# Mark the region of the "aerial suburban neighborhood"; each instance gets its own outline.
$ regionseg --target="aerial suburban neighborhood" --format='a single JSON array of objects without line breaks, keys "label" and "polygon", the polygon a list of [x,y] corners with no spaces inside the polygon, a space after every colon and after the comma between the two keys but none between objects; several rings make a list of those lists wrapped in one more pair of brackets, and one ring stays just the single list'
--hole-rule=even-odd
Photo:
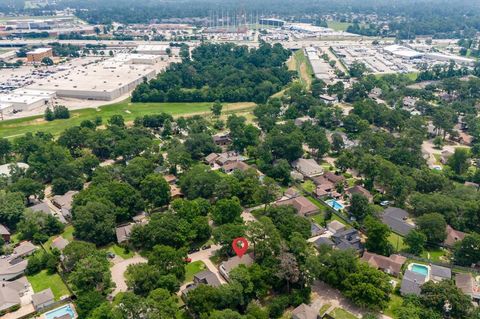
[{"label": "aerial suburban neighborhood", "polygon": [[149,0],[0,0],[0,319],[10,319],[480,319],[480,2],[465,0],[336,0],[187,0],[171,1]]}]

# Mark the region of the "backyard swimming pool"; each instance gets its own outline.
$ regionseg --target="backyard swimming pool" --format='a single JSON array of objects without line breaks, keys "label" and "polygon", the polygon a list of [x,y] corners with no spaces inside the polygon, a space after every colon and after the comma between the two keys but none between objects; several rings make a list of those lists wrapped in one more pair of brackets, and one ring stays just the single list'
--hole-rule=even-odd
[{"label": "backyard swimming pool", "polygon": [[71,319],[75,318],[75,313],[70,304],[68,304],[61,307],[55,309],[44,314],[44,318],[47,319],[52,319],[61,317],[65,315],[69,315]]},{"label": "backyard swimming pool", "polygon": [[335,200],[335,199],[331,199],[324,202],[331,207],[336,211],[338,211],[344,209],[344,206],[340,203]]},{"label": "backyard swimming pool", "polygon": [[428,277],[429,273],[429,267],[424,265],[413,263],[409,265],[409,269],[414,272],[422,275],[426,277]]}]

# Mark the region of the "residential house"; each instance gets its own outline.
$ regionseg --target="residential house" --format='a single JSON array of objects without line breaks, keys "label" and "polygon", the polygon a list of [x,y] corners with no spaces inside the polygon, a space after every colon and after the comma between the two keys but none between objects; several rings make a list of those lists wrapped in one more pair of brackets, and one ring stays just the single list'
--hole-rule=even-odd
[{"label": "residential house", "polygon": [[21,305],[21,298],[28,292],[29,288],[29,283],[25,276],[13,281],[0,281],[0,312],[9,310],[13,307]]},{"label": "residential house", "polygon": [[222,170],[226,173],[228,174],[233,172],[237,170],[243,171],[244,172],[252,168],[251,166],[243,162],[239,161],[235,162],[232,162],[228,163],[222,167]]},{"label": "residential house", "polygon": [[325,228],[324,228],[319,225],[315,223],[311,223],[311,237],[314,237],[322,235],[324,232],[325,234]]},{"label": "residential house", "polygon": [[228,151],[230,152],[218,153],[212,153],[205,157],[205,163],[213,167],[222,167],[227,164],[239,161],[244,161],[247,159],[236,152],[234,151]]},{"label": "residential house", "polygon": [[24,241],[14,248],[13,254],[17,259],[17,257],[21,257],[22,258],[30,255],[37,250],[37,247],[29,241]]},{"label": "residential house", "polygon": [[445,150],[441,152],[440,157],[440,162],[445,165],[446,163],[447,165],[448,160],[454,153],[450,151],[446,150]]},{"label": "residential house", "polygon": [[363,245],[361,241],[359,233],[356,229],[352,228],[353,229],[349,229],[342,231],[338,232],[332,235],[331,239],[335,244],[335,248],[342,250],[351,249],[355,250],[359,253],[362,253],[364,249]]},{"label": "residential house", "polygon": [[452,273],[450,268],[440,266],[432,264],[430,267],[431,267],[430,272],[430,279],[436,282],[439,282],[443,280],[450,280],[452,277]]},{"label": "residential house", "polygon": [[278,201],[274,204],[277,206],[283,206],[288,205],[293,206],[296,210],[298,215],[303,216],[309,216],[315,214],[319,211],[319,210],[320,209],[304,196],[300,196],[296,197],[283,200]]},{"label": "residential house", "polygon": [[60,250],[58,251],[63,251],[65,248],[69,243],[69,241],[61,236],[57,236],[52,242],[51,244],[51,248],[54,248]]},{"label": "residential house", "polygon": [[317,311],[308,305],[302,303],[301,305],[300,305],[292,311],[291,318],[294,319],[319,319],[320,317]]},{"label": "residential house", "polygon": [[411,230],[415,228],[415,225],[409,221],[409,214],[405,210],[398,208],[394,207],[390,207],[385,209],[381,216],[382,222],[390,227],[392,231],[401,235],[406,236]]},{"label": "residential house", "polygon": [[386,273],[397,277],[400,276],[402,267],[405,262],[406,262],[407,258],[395,254],[388,257],[365,251],[361,259],[363,261],[368,263],[372,267],[381,270]]},{"label": "residential house", "polygon": [[130,237],[130,235],[134,225],[135,224],[131,223],[129,224],[120,226],[116,228],[116,231],[117,243],[123,243],[128,241]]},{"label": "residential house", "polygon": [[336,220],[333,220],[327,224],[327,229],[333,234],[337,233],[342,232],[345,230],[346,230],[346,226],[340,222]]},{"label": "residential house", "polygon": [[421,291],[421,287],[426,281],[426,276],[410,270],[406,270],[404,274],[402,279],[400,291],[403,296],[407,295],[412,294],[419,296]]},{"label": "residential house", "polygon": [[241,257],[237,256],[232,257],[225,261],[220,264],[219,269],[220,274],[228,281],[229,281],[229,274],[231,270],[239,266],[240,265],[251,266],[254,262],[253,258],[248,254],[246,254]]},{"label": "residential house", "polygon": [[0,281],[10,281],[20,277],[24,274],[28,263],[29,262],[25,259],[17,257],[12,257],[8,258],[0,259]]},{"label": "residential house", "polygon": [[31,210],[35,212],[42,212],[50,215],[54,215],[54,214],[53,210],[49,207],[47,203],[43,202],[41,202],[37,204],[30,207],[28,208]]},{"label": "residential house", "polygon": [[14,307],[19,306],[21,302],[19,294],[14,289],[7,286],[3,283],[0,287],[0,312],[6,312]]},{"label": "residential house", "polygon": [[316,178],[316,182],[321,183],[319,184],[318,184],[315,190],[315,195],[317,198],[330,197],[337,199],[338,199],[342,196],[336,189],[336,185],[327,179],[321,176],[318,178]]},{"label": "residential house", "polygon": [[168,184],[175,184],[177,182],[177,178],[176,176],[172,174],[167,174],[169,175],[165,175],[164,178]]},{"label": "residential house", "polygon": [[379,99],[382,93],[382,89],[377,87],[375,87],[368,95],[370,98],[375,100]]},{"label": "residential house", "polygon": [[329,105],[333,104],[338,103],[338,97],[335,95],[332,96],[328,95],[321,95],[320,98],[322,101],[328,105]]},{"label": "residential house", "polygon": [[204,284],[216,287],[221,285],[221,283],[216,274],[209,270],[204,270],[194,275],[194,283],[200,284]]},{"label": "residential house", "polygon": [[180,188],[176,185],[172,185],[171,183],[170,188],[171,198],[172,200],[182,198],[184,197],[184,195]]},{"label": "residential house", "polygon": [[216,145],[219,146],[226,146],[230,145],[232,141],[229,134],[221,134],[213,136],[213,140]]},{"label": "residential house", "polygon": [[307,178],[311,178],[317,176],[322,175],[324,171],[322,167],[313,159],[309,159],[299,158],[292,163],[292,166],[305,177]]},{"label": "residential house", "polygon": [[293,187],[289,187],[284,193],[284,197],[290,198],[294,198],[300,196],[300,194],[298,190]]},{"label": "residential house", "polygon": [[330,239],[326,237],[320,237],[313,242],[313,243],[317,249],[323,246],[334,247],[335,245],[335,243]]},{"label": "residential house", "polygon": [[323,177],[325,178],[332,183],[336,185],[340,184],[345,182],[345,177],[342,175],[338,175],[333,172],[328,171],[324,173]]},{"label": "residential house", "polygon": [[8,178],[10,178],[12,171],[13,168],[14,170],[17,168],[18,168],[25,171],[29,169],[29,165],[25,163],[20,162],[16,163],[10,163],[2,165],[0,165],[0,176],[4,175],[5,176]]},{"label": "residential house", "polygon": [[455,243],[464,239],[466,235],[466,233],[453,229],[450,225],[447,225],[446,230],[447,237],[446,238],[444,242],[444,245],[448,247],[452,247],[456,244]]},{"label": "residential house", "polygon": [[40,311],[54,304],[54,296],[50,288],[48,288],[38,293],[32,295],[32,303],[36,311]]},{"label": "residential house", "polygon": [[303,174],[302,174],[295,170],[294,170],[290,172],[290,177],[291,177],[293,181],[303,182],[304,181],[304,177]]},{"label": "residential house", "polygon": [[367,198],[370,203],[374,202],[373,201],[373,197],[371,193],[363,187],[359,185],[356,185],[346,190],[347,196],[348,194],[350,198],[355,194],[356,194],[362,195]]},{"label": "residential house", "polygon": [[314,123],[315,120],[312,118],[308,116],[304,116],[296,119],[294,121],[295,126],[300,127],[302,127],[305,123],[309,122]]},{"label": "residential house", "polygon": [[473,301],[478,302],[480,302],[480,288],[471,273],[459,273],[455,275],[455,283],[457,287],[458,288],[465,294],[471,297]]},{"label": "residential house", "polygon": [[10,232],[4,225],[0,224],[0,235],[4,241],[5,242],[10,242],[11,234]]},{"label": "residential house", "polygon": [[60,210],[62,214],[65,219],[71,219],[71,212],[73,200],[73,198],[77,193],[78,195],[78,191],[70,191],[63,195],[55,195],[52,200],[52,203]]},{"label": "residential house", "polygon": [[418,100],[417,98],[408,96],[403,98],[403,107],[407,109],[414,109]]}]

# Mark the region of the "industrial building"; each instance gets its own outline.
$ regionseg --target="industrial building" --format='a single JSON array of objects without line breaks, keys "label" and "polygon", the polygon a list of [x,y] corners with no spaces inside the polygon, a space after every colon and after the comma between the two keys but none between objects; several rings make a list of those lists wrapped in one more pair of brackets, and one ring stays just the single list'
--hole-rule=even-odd
[{"label": "industrial building", "polygon": [[384,47],[384,51],[390,54],[400,58],[407,59],[415,59],[423,57],[425,55],[422,53],[403,46],[397,45],[392,45]]},{"label": "industrial building", "polygon": [[104,63],[112,62],[111,63],[118,66],[118,63],[132,64],[136,64],[153,65],[161,61],[162,61],[162,57],[158,55],[148,54],[132,54],[122,53]]},{"label": "industrial building", "polygon": [[259,20],[259,24],[261,25],[265,25],[278,27],[282,27],[284,26],[286,22],[283,20],[272,18],[263,18]]},{"label": "industrial building", "polygon": [[105,61],[72,68],[61,71],[49,77],[44,78],[37,81],[27,88],[34,90],[40,90],[55,91],[58,97],[94,100],[99,100],[110,101],[118,98],[130,92],[145,79],[149,80],[155,77],[160,69],[154,65],[158,58],[144,55],[122,55]]},{"label": "industrial building", "polygon": [[326,61],[319,57],[317,49],[312,47],[307,47],[305,50],[306,55],[312,67],[315,78],[322,80],[328,84],[332,83],[335,77],[335,73],[333,68]]},{"label": "industrial building", "polygon": [[477,60],[469,58],[460,56],[450,55],[439,53],[431,52],[433,53],[427,53],[425,54],[425,58],[433,60],[438,61],[446,62],[453,61],[458,64],[469,66],[474,66]]},{"label": "industrial building", "polygon": [[165,55],[169,54],[167,52],[170,47],[168,45],[152,44],[147,44],[143,45],[139,45],[136,49],[136,52],[141,54],[156,55]]},{"label": "industrial building", "polygon": [[52,48],[37,48],[37,49],[27,52],[27,61],[31,63],[38,63],[42,62],[43,59],[47,57],[53,57],[53,52]]},{"label": "industrial building", "polygon": [[46,106],[50,102],[42,96],[32,96],[34,95],[29,96],[12,93],[10,94],[0,95],[0,104],[6,105],[10,104],[11,106],[4,111],[4,114],[16,111],[28,111],[38,107]]}]

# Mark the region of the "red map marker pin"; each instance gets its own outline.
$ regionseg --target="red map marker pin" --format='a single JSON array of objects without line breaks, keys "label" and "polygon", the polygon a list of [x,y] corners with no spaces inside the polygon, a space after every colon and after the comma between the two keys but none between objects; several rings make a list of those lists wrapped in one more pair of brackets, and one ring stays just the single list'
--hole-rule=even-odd
[{"label": "red map marker pin", "polygon": [[239,258],[243,258],[241,257],[247,252],[248,248],[248,242],[245,238],[241,237],[240,237],[233,240],[232,247],[235,252]]}]

